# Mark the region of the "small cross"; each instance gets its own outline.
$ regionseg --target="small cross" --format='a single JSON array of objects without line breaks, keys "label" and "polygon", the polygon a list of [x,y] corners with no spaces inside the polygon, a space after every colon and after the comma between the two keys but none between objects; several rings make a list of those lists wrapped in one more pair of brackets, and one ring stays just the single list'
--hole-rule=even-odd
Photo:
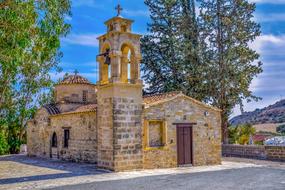
[{"label": "small cross", "polygon": [[76,75],[80,72],[76,69],[75,71],[74,71],[75,76]]},{"label": "small cross", "polygon": [[119,3],[115,8],[117,11],[117,16],[120,16],[121,15],[121,11],[123,11],[123,9]]}]

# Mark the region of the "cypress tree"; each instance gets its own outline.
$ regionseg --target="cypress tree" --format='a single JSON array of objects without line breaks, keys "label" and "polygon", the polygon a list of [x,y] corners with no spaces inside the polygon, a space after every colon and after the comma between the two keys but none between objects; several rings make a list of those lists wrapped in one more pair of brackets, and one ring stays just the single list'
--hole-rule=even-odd
[{"label": "cypress tree", "polygon": [[145,0],[145,4],[148,6],[151,13],[151,23],[147,25],[149,34],[144,36],[142,40],[143,64],[142,68],[143,74],[143,78],[149,86],[146,90],[147,93],[152,93],[165,92],[177,90],[183,90],[183,71],[181,43],[181,35],[179,29],[181,15],[180,2],[176,0]]},{"label": "cypress tree", "polygon": [[205,97],[205,93],[202,93],[203,82],[202,78],[201,65],[199,59],[199,42],[198,27],[195,12],[195,0],[146,0],[145,3],[148,6],[151,13],[151,23],[147,25],[149,34],[143,37],[142,41],[143,63],[142,69],[144,73],[143,78],[149,86],[146,90],[147,93],[152,93],[174,91],[180,90],[186,94],[198,99],[201,100]]},{"label": "cypress tree", "polygon": [[205,89],[205,79],[204,62],[202,61],[200,41],[199,34],[199,27],[197,21],[195,4],[195,0],[181,0],[181,5],[182,17],[180,25],[180,32],[183,37],[181,44],[183,55],[184,76],[186,85],[185,86],[185,93],[190,96],[199,100],[204,100],[207,96]]},{"label": "cypress tree", "polygon": [[248,0],[199,0],[200,4],[200,13],[199,22],[201,39],[205,39],[205,43],[203,45],[203,59],[207,64],[208,94],[213,105],[219,107],[222,111],[222,130],[223,142],[227,144],[227,135],[228,119],[234,106],[241,104],[245,100],[249,101],[260,99],[254,95],[249,89],[252,79],[262,72],[261,62],[257,62],[259,55],[255,51],[250,48],[248,44],[253,41],[256,37],[260,35],[260,26],[253,21],[253,13],[256,7],[254,3],[249,3]]}]

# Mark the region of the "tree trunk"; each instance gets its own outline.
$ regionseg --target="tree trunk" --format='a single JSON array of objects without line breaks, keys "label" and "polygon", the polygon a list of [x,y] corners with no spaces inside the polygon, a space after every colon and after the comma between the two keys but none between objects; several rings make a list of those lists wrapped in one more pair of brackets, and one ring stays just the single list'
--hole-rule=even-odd
[{"label": "tree trunk", "polygon": [[229,140],[228,142],[228,118],[225,112],[224,111],[222,112],[221,121],[222,135],[222,139],[221,139],[223,144],[228,144]]}]

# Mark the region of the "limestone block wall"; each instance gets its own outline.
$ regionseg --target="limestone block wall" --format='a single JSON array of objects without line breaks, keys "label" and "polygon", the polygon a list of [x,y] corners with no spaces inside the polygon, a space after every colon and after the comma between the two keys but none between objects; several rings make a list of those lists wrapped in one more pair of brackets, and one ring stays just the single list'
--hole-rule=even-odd
[{"label": "limestone block wall", "polygon": [[[143,164],[144,168],[177,167],[177,147],[176,126],[172,123],[196,123],[198,124],[193,126],[193,166],[203,165],[220,164],[221,162],[221,133],[220,122],[221,124],[220,112],[196,103],[182,97],[180,97],[171,101],[145,108],[144,110],[143,117],[144,122],[151,120],[163,120],[166,127],[166,139],[165,146],[156,148],[148,147],[144,147],[143,152]],[[207,116],[205,116],[205,111],[207,111]],[[144,129],[143,136],[146,135]]]},{"label": "limestone block wall", "polygon": [[132,98],[114,98],[113,102],[114,126],[114,161],[115,169],[119,171],[126,170],[136,169],[140,169],[142,164],[142,154],[141,127],[141,121],[142,105],[138,103]]},{"label": "limestone block wall", "polygon": [[226,144],[222,145],[222,152],[223,156],[233,156],[249,158],[265,159],[266,157],[265,147],[264,146],[256,145],[249,145],[251,146],[243,145],[237,145],[229,144]]},{"label": "limestone block wall", "polygon": [[223,156],[243,157],[248,158],[264,159],[278,161],[285,161],[285,146],[271,146],[251,145],[238,145],[230,144],[226,144],[222,146],[222,150]]},{"label": "limestone block wall", "polygon": [[95,103],[96,101],[96,89],[95,85],[83,84],[64,84],[62,85],[57,85],[55,89],[56,102],[65,101],[65,100],[71,102],[83,102],[83,91],[87,91],[87,99],[86,103]]},{"label": "limestone block wall", "polygon": [[113,106],[112,102],[113,102],[112,98],[109,97],[105,97],[105,93],[101,94],[101,91],[98,91],[98,106],[97,110],[98,124],[98,166],[103,168],[110,169],[114,168],[113,147]]},{"label": "limestone block wall", "polygon": [[49,157],[49,153],[48,148],[50,145],[48,134],[49,119],[49,115],[45,108],[40,108],[36,113],[34,119],[28,122],[27,133],[27,147],[28,155],[30,156],[45,157]]},{"label": "limestone block wall", "polygon": [[142,168],[142,149],[141,126],[142,103],[141,86],[126,84],[109,84],[98,89],[98,166],[116,171],[122,171]]},{"label": "limestone block wall", "polygon": [[285,162],[285,146],[265,146],[265,149],[267,157],[268,160],[281,161]]},{"label": "limestone block wall", "polygon": [[[59,115],[51,117],[50,138],[54,131],[57,135],[57,143],[58,155],[60,159],[78,162],[82,162],[97,163],[97,139],[96,116],[96,112],[85,112],[87,113],[65,114]],[[70,134],[69,145],[66,149],[63,144],[64,142],[64,129],[70,129]]]}]

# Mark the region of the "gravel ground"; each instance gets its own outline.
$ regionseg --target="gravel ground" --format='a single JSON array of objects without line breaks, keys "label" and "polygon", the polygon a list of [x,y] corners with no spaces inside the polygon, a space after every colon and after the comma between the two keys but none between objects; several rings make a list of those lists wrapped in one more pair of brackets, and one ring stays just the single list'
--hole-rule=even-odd
[{"label": "gravel ground", "polygon": [[117,190],[142,189],[169,190],[173,189],[177,190],[192,189],[196,190],[200,189],[204,190],[226,190],[230,189],[237,190],[251,189],[268,190],[285,190],[285,163],[246,159],[236,158],[224,158],[222,165],[165,169],[147,170],[126,172],[112,173],[104,170],[100,170],[91,164],[85,164],[71,163],[59,161],[53,161],[36,158],[29,158],[23,155],[12,155],[10,156],[4,156],[0,157],[0,190],[7,189],[12,190],[25,189],[29,190],[34,189],[67,190],[76,190],[80,189],[85,190]]}]

